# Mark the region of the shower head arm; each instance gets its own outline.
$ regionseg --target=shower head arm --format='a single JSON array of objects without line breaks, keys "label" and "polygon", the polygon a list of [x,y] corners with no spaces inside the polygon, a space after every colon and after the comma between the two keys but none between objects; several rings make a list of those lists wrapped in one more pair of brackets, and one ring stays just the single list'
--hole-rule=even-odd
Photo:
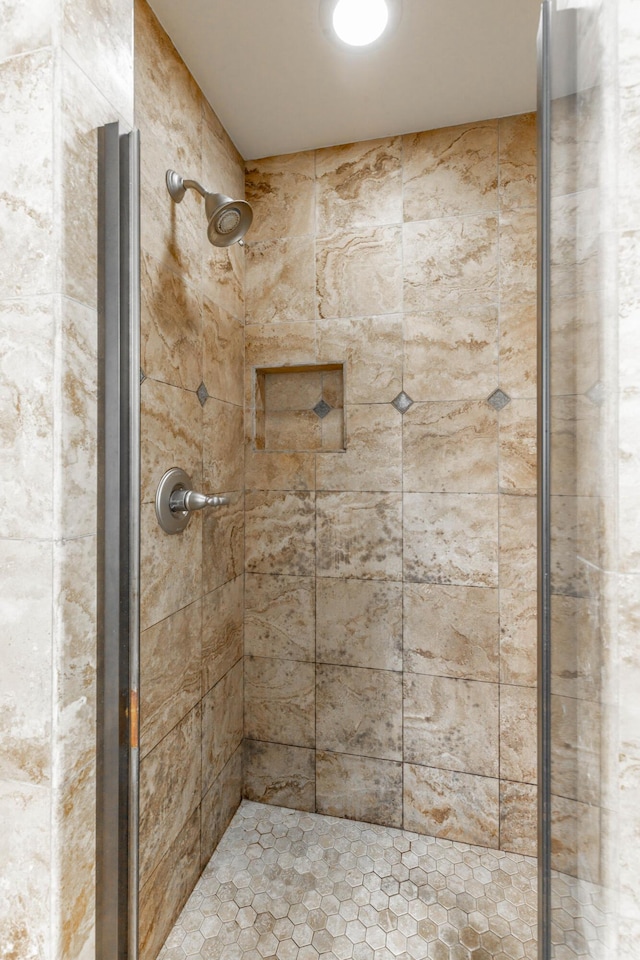
[{"label": "shower head arm", "polygon": [[175,202],[180,203],[184,197],[187,189],[195,189],[202,197],[207,198],[208,192],[200,183],[194,180],[184,179],[173,170],[167,170],[166,177],[167,188],[170,195]]}]

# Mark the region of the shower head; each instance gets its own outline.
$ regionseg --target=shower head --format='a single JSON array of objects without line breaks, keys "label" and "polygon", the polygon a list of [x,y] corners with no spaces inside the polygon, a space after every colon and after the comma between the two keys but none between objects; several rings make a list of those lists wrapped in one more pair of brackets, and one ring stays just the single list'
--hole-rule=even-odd
[{"label": "shower head", "polygon": [[209,241],[215,246],[226,247],[240,241],[252,224],[253,212],[251,207],[246,201],[233,199],[224,195],[207,191],[197,181],[184,179],[173,170],[168,170],[166,174],[167,188],[172,199],[179,204],[184,197],[187,189],[194,189],[205,198],[205,210],[208,222],[207,234]]}]

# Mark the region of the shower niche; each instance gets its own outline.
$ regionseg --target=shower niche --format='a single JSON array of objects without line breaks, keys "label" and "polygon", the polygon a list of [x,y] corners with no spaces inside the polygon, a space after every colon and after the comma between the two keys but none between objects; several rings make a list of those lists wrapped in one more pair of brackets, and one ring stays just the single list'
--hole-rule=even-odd
[{"label": "shower niche", "polygon": [[340,363],[326,363],[319,365],[307,365],[255,368],[254,373],[255,418],[254,423],[255,449],[270,452],[339,452],[345,449],[344,388],[344,365]]}]

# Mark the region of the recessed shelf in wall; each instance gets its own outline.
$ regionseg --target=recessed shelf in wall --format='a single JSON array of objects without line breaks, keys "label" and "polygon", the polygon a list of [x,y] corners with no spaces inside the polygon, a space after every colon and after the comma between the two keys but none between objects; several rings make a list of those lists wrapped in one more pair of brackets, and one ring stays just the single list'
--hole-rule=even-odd
[{"label": "recessed shelf in wall", "polygon": [[344,410],[344,365],[340,363],[323,363],[325,364],[254,368],[254,394],[255,406],[254,437],[256,450],[279,452],[315,452],[342,451],[345,447]]}]

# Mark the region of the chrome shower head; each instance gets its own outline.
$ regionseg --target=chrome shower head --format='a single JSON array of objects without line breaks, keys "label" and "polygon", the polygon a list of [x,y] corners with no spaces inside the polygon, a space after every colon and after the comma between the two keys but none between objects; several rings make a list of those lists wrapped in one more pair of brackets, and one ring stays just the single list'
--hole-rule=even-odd
[{"label": "chrome shower head", "polygon": [[166,172],[166,182],[169,193],[173,200],[178,203],[184,198],[187,189],[194,189],[205,198],[205,210],[208,222],[207,234],[210,242],[215,246],[226,247],[242,239],[252,223],[253,213],[251,206],[245,201],[233,199],[224,195],[207,191],[196,181],[184,179],[172,169]]}]

